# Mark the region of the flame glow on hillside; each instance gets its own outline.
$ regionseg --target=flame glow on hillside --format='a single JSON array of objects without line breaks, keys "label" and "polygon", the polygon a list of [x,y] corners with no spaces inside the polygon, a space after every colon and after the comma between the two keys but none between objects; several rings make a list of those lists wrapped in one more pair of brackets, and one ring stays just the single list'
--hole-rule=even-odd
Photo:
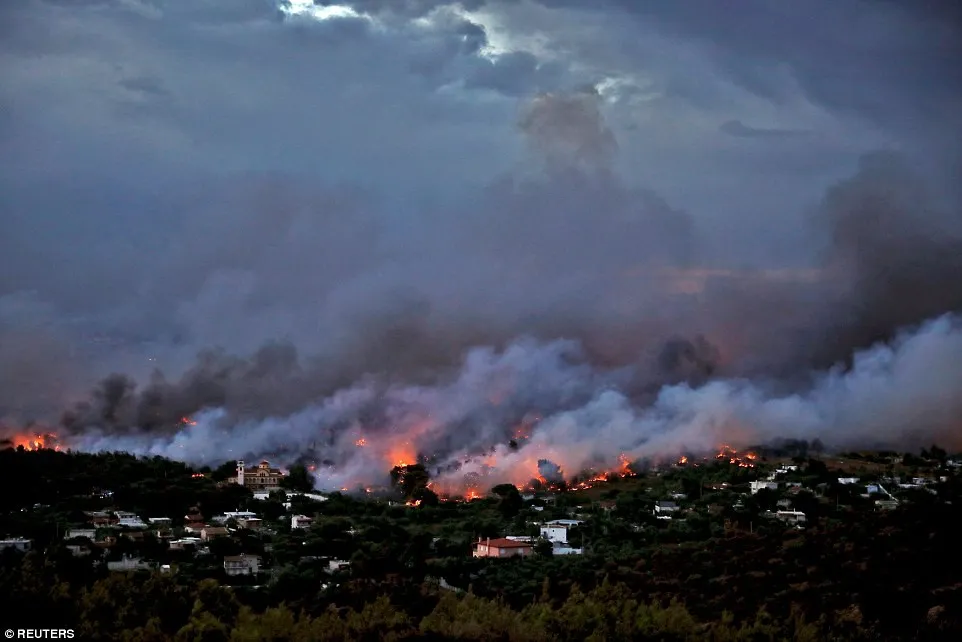
[{"label": "flame glow on hillside", "polygon": [[61,448],[59,440],[55,434],[49,433],[36,433],[32,434],[19,434],[9,438],[9,442],[14,449],[23,448],[29,451],[45,450],[44,449],[59,451]]}]

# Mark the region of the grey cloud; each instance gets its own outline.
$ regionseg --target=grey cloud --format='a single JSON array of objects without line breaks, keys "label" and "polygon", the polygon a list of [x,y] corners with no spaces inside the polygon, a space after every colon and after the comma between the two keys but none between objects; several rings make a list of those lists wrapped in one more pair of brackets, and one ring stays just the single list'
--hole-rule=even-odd
[{"label": "grey cloud", "polygon": [[770,139],[785,138],[803,136],[809,133],[804,131],[798,130],[774,128],[760,128],[748,126],[738,120],[733,120],[723,123],[719,128],[722,132],[735,137],[746,138],[763,138]]}]

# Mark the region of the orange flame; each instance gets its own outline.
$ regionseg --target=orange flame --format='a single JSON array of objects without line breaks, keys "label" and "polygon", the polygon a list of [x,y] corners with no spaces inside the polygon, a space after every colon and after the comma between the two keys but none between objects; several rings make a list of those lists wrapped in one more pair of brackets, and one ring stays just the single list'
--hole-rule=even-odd
[{"label": "orange flame", "polygon": [[355,446],[359,447],[363,447],[367,445],[366,439],[362,438],[361,438],[357,440],[356,439]]},{"label": "orange flame", "polygon": [[197,425],[197,422],[193,420],[188,417],[181,417],[180,422],[182,425],[189,426],[193,426]]},{"label": "orange flame", "polygon": [[395,467],[402,467],[412,465],[416,462],[416,454],[410,444],[406,442],[405,443],[394,446],[387,451],[386,458],[391,465]]},{"label": "orange flame", "polygon": [[47,449],[56,451],[60,450],[56,434],[41,434],[32,434],[16,435],[10,440],[14,449],[22,447],[26,450],[33,451]]}]

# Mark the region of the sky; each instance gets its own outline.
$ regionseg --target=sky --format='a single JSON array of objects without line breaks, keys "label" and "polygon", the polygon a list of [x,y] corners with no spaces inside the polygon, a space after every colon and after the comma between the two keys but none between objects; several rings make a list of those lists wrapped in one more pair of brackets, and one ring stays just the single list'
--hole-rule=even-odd
[{"label": "sky", "polygon": [[370,375],[421,383],[461,364],[468,349],[504,346],[521,337],[581,343],[590,362],[610,369],[632,364],[638,389],[707,375],[780,377],[828,368],[902,329],[959,310],[959,264],[962,19],[951,1],[741,0],[736,8],[710,0],[650,4],[623,0],[360,0],[338,4],[289,0],[11,0],[0,7],[0,416],[12,422],[51,421],[111,372],[124,372],[142,386],[211,367],[212,360],[261,358],[269,375],[303,392],[288,399],[291,409]]}]

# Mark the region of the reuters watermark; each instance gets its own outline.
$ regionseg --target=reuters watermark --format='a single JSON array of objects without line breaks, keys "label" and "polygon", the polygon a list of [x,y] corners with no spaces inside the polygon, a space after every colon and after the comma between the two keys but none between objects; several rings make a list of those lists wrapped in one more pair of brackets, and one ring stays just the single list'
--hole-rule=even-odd
[{"label": "reuters watermark", "polygon": [[7,629],[5,632],[5,639],[74,639],[75,635],[73,629],[50,629],[43,628],[39,629]]}]

